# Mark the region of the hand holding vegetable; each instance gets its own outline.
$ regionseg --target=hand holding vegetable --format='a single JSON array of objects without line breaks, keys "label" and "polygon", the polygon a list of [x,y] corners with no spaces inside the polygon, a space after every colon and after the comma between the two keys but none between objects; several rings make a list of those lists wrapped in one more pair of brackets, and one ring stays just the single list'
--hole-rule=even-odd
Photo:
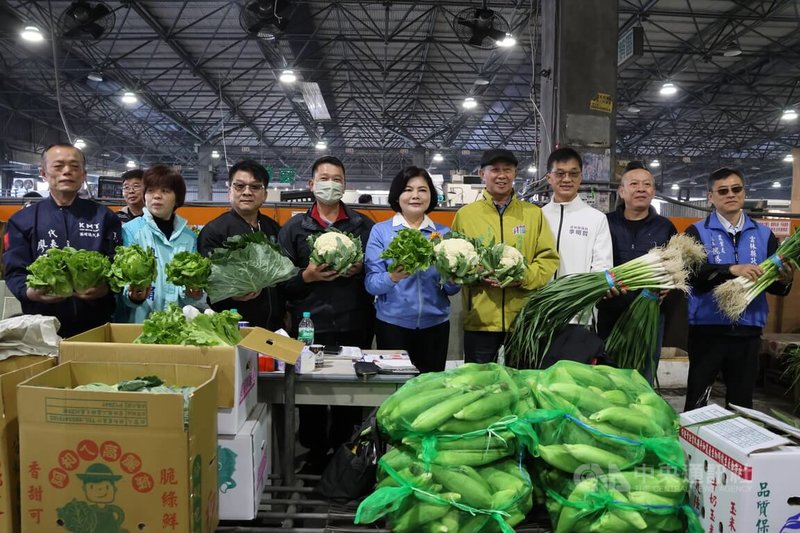
[{"label": "hand holding vegetable", "polygon": [[259,291],[250,292],[238,297],[232,297],[232,300],[237,301],[243,301],[241,302],[253,300],[258,297],[261,293],[260,289]]},{"label": "hand holding vegetable", "polygon": [[755,282],[763,274],[763,270],[759,265],[753,264],[736,264],[730,266],[729,269],[730,274],[743,277]]},{"label": "hand holding vegetable", "polygon": [[390,279],[395,283],[397,283],[403,279],[409,278],[410,273],[405,270],[402,265],[397,267],[389,272]]},{"label": "hand holding vegetable", "polygon": [[341,277],[351,277],[357,274],[363,270],[363,260],[353,264],[345,273],[341,274]]},{"label": "hand holding vegetable", "polygon": [[130,286],[128,289],[128,297],[133,303],[140,304],[146,300],[149,296],[151,287],[150,286],[144,287],[136,287]]},{"label": "hand holding vegetable", "polygon": [[302,274],[303,282],[310,283],[320,281],[331,281],[337,277],[338,277],[338,273],[334,270],[329,269],[327,264],[323,263],[321,264],[317,264],[310,262]]},{"label": "hand holding vegetable", "polygon": [[783,284],[787,285],[793,281],[794,274],[796,266],[791,262],[786,262],[779,270],[779,276],[778,281]]},{"label": "hand holding vegetable", "polygon": [[26,291],[26,298],[31,301],[40,303],[53,304],[63,301],[66,298],[62,296],[57,296],[51,295],[46,293],[44,289],[35,289],[29,287]]},{"label": "hand holding vegetable", "polygon": [[185,290],[185,296],[188,298],[194,299],[196,300],[201,298],[203,294],[203,289],[199,288],[188,288],[188,286]]},{"label": "hand holding vegetable", "polygon": [[85,300],[93,300],[101,298],[105,296],[109,293],[109,288],[106,283],[102,283],[102,284],[95,287],[90,287],[86,289],[82,290],[76,290],[73,295],[77,298]]}]

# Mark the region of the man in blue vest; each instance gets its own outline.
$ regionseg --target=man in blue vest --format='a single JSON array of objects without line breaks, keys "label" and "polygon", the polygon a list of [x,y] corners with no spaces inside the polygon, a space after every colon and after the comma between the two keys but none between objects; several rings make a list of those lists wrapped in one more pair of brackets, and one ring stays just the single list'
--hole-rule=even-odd
[{"label": "man in blue vest", "polygon": [[[708,180],[708,198],[715,209],[711,214],[689,227],[685,233],[702,242],[708,254],[708,260],[691,279],[692,291],[689,300],[689,326],[688,351],[690,363],[685,410],[695,409],[707,403],[716,376],[721,370],[726,387],[726,403],[750,408],[758,367],[758,358],[762,329],[766,322],[768,306],[765,294],[759,295],[746,309],[743,315],[737,322],[733,322],[722,314],[711,292],[714,287],[739,275],[756,281],[764,272],[758,265],[777,250],[778,243],[776,237],[767,227],[752,220],[743,210],[745,194],[743,176],[737,169],[721,168],[711,174]],[[787,262],[780,268],[780,279],[766,290],[772,294],[787,295],[791,287],[794,270]]]}]

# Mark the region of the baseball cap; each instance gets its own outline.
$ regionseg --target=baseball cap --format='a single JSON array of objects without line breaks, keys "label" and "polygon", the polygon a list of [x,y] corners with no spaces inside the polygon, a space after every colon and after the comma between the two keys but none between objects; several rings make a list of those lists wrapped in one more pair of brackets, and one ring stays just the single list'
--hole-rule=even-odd
[{"label": "baseball cap", "polygon": [[512,152],[508,150],[499,148],[495,149],[486,150],[482,155],[480,162],[480,168],[492,164],[498,161],[502,161],[518,165],[518,161]]}]

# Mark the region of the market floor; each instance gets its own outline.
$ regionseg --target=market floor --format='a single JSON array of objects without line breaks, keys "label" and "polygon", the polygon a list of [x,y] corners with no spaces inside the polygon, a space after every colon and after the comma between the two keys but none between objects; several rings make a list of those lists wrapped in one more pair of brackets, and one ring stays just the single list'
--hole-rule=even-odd
[{"label": "market floor", "polygon": [[[756,388],[753,397],[753,408],[759,411],[769,414],[771,409],[778,409],[788,413],[792,413],[792,401],[790,397],[786,395],[776,387],[769,384],[768,385]],[[685,401],[686,389],[663,389],[659,391],[662,396],[678,413],[683,411]],[[712,389],[711,402],[723,406],[725,405],[725,385],[717,380]]]}]

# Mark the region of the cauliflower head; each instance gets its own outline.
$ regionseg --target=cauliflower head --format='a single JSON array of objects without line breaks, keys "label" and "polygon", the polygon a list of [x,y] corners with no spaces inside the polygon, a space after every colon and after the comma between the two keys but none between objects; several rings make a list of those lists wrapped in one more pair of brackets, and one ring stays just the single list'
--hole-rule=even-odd
[{"label": "cauliflower head", "polygon": [[353,249],[355,244],[352,240],[342,233],[332,232],[325,232],[316,239],[314,245],[314,249],[317,253],[324,254],[328,252],[334,251],[342,247],[346,249]]},{"label": "cauliflower head", "polygon": [[437,244],[434,248],[434,253],[444,254],[451,268],[456,268],[458,262],[458,258],[462,257],[468,264],[477,265],[479,258],[476,250],[473,244],[464,239],[456,238],[450,239],[446,239]]},{"label": "cauliflower head", "polygon": [[512,246],[504,245],[502,249],[502,253],[499,264],[501,268],[508,268],[524,262],[524,258],[520,251],[513,247]]}]

